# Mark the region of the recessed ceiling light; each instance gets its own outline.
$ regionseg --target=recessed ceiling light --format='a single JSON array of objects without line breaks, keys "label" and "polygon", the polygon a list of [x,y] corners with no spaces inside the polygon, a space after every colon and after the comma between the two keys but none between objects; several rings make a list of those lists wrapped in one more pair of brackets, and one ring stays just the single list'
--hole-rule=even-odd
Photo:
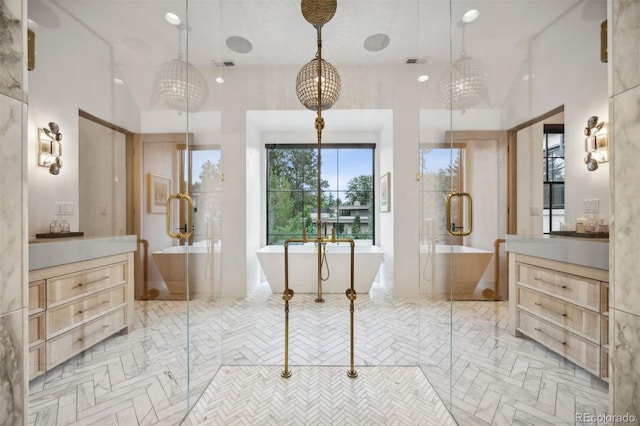
[{"label": "recessed ceiling light", "polygon": [[425,82],[429,80],[429,76],[425,74],[421,75],[417,78],[418,83],[419,82]]},{"label": "recessed ceiling light", "polygon": [[367,51],[374,52],[380,51],[386,48],[390,44],[390,39],[388,35],[380,33],[369,36],[364,42],[364,47]]},{"label": "recessed ceiling light", "polygon": [[463,14],[462,21],[466,23],[470,23],[474,21],[478,18],[479,14],[479,11],[475,9],[470,9],[472,10],[468,10],[464,15]]},{"label": "recessed ceiling light", "polygon": [[244,54],[248,53],[252,51],[252,45],[250,41],[243,37],[237,36],[232,36],[227,38],[226,43],[227,47],[234,52]]},{"label": "recessed ceiling light", "polygon": [[124,85],[124,81],[122,79],[118,78],[114,78],[114,80],[113,80],[116,85]]},{"label": "recessed ceiling light", "polygon": [[170,24],[175,26],[179,26],[181,23],[181,21],[179,17],[175,14],[171,12],[167,12],[164,17],[166,21]]},{"label": "recessed ceiling light", "polygon": [[522,77],[522,81],[527,81],[535,77],[536,76],[532,74],[532,75],[527,74]]},{"label": "recessed ceiling light", "polygon": [[223,84],[224,83],[224,79],[222,77],[218,77],[214,80],[219,84]]}]

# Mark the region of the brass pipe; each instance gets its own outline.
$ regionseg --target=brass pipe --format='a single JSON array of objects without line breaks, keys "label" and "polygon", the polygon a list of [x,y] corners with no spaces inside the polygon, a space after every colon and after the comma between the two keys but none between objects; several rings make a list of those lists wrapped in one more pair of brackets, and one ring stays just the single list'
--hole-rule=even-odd
[{"label": "brass pipe", "polygon": [[289,370],[288,359],[289,333],[289,302],[294,294],[293,290],[289,289],[288,282],[288,247],[290,240],[286,240],[284,244],[284,252],[285,274],[284,283],[285,287],[282,298],[285,302],[285,337],[284,360],[284,368],[280,377],[287,378],[291,377],[291,371]]},{"label": "brass pipe", "polygon": [[321,209],[322,202],[321,195],[321,151],[322,131],[324,127],[324,121],[322,117],[322,43],[321,32],[322,24],[316,25],[317,33],[317,61],[318,65],[317,70],[317,117],[315,121],[315,127],[317,131],[317,218],[316,216],[317,227],[316,242],[318,246],[317,255],[317,297],[315,300],[316,303],[323,303],[324,301],[322,294],[322,271],[321,271],[323,252],[323,248],[321,242],[322,237],[321,232],[322,228]]},{"label": "brass pipe", "polygon": [[358,374],[355,369],[354,364],[354,314],[355,308],[354,303],[357,296],[354,287],[354,259],[355,243],[353,239],[349,239],[351,251],[350,258],[350,287],[346,291],[346,296],[350,302],[350,368],[347,372],[347,376],[351,378],[356,378]]},{"label": "brass pipe", "polygon": [[315,300],[316,303],[323,303],[324,301],[322,293],[322,260],[323,252],[325,248],[322,243],[323,239],[319,236],[316,240],[317,250],[317,297]]},{"label": "brass pipe", "polygon": [[496,239],[494,242],[494,263],[495,285],[494,289],[485,288],[482,292],[483,297],[489,300],[498,301],[502,300],[500,293],[500,280],[499,257],[499,245],[505,242],[505,239]]}]

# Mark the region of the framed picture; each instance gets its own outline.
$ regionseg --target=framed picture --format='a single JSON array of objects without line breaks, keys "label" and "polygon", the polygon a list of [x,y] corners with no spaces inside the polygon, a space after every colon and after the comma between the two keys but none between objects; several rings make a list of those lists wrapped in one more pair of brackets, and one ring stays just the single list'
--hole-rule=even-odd
[{"label": "framed picture", "polygon": [[391,190],[390,179],[390,173],[385,173],[387,174],[382,175],[380,179],[380,212],[390,212],[390,195]]},{"label": "framed picture", "polygon": [[147,199],[148,213],[167,213],[166,203],[171,191],[171,179],[164,177],[148,173],[147,194]]}]

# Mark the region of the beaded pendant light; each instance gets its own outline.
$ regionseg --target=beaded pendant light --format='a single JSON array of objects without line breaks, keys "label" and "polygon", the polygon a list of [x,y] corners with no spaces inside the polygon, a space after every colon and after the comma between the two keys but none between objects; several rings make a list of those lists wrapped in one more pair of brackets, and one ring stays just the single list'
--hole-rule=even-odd
[{"label": "beaded pendant light", "polygon": [[183,60],[182,55],[182,29],[178,28],[179,36],[178,38],[179,50],[178,58],[167,62],[160,66],[156,73],[154,86],[156,95],[163,100],[169,108],[182,112],[196,112],[201,110],[208,98],[209,91],[207,81],[197,68],[190,63]]},{"label": "beaded pendant light", "polygon": [[483,62],[466,55],[465,48],[465,25],[462,28],[462,46],[461,57],[455,62],[447,67],[440,77],[438,85],[438,93],[441,103],[444,107],[463,110],[475,106],[487,96],[487,88],[488,76]]}]

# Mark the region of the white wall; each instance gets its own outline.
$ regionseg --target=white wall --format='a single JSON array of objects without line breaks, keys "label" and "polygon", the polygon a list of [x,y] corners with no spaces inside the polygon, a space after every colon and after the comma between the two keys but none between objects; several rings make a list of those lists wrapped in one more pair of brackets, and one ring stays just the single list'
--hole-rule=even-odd
[{"label": "white wall", "polygon": [[[590,116],[595,115],[608,122],[607,64],[600,62],[600,24],[606,17],[606,2],[593,2],[592,7],[600,7],[601,19],[585,20],[579,7],[573,8],[561,19],[555,22],[529,44],[530,52],[527,63],[522,65],[522,74],[534,75],[527,81],[516,79],[505,106],[505,128],[512,128],[564,104],[565,138],[565,212],[568,221],[574,222],[582,213],[584,199],[600,199],[600,216],[609,217],[609,163],[601,164],[598,170],[589,173],[584,162],[584,129]],[[593,47],[586,50],[585,46]]]},{"label": "white wall", "polygon": [[493,131],[506,129],[503,120],[503,111],[499,109],[475,109],[463,111],[452,111],[445,109],[420,109],[420,143],[445,143],[445,135],[447,131],[484,130]]},{"label": "white wall", "polygon": [[516,202],[517,208],[517,235],[542,235],[543,231],[542,213],[543,207],[543,194],[542,153],[543,121],[521,130],[517,134],[517,198]]},{"label": "white wall", "polygon": [[[113,61],[111,47],[53,4],[47,3],[55,11],[61,25],[54,29],[41,26],[35,30],[37,39],[36,68],[28,74],[29,81],[28,148],[29,212],[29,235],[33,237],[37,233],[48,232],[50,222],[54,219],[67,218],[72,231],[78,231],[79,225],[78,201],[79,197],[78,145],[79,135],[79,109],[112,123],[132,131],[138,131],[140,121],[139,110],[130,96],[126,87],[113,84],[115,65]],[[46,168],[37,166],[37,136],[38,128],[46,127],[52,121],[57,123],[63,136],[63,168],[58,176],[51,175]],[[75,206],[74,215],[66,217],[55,217],[55,201],[72,202]],[[29,3],[29,14],[40,6],[40,2]],[[73,46],[73,49],[61,49],[61,46]]]}]

